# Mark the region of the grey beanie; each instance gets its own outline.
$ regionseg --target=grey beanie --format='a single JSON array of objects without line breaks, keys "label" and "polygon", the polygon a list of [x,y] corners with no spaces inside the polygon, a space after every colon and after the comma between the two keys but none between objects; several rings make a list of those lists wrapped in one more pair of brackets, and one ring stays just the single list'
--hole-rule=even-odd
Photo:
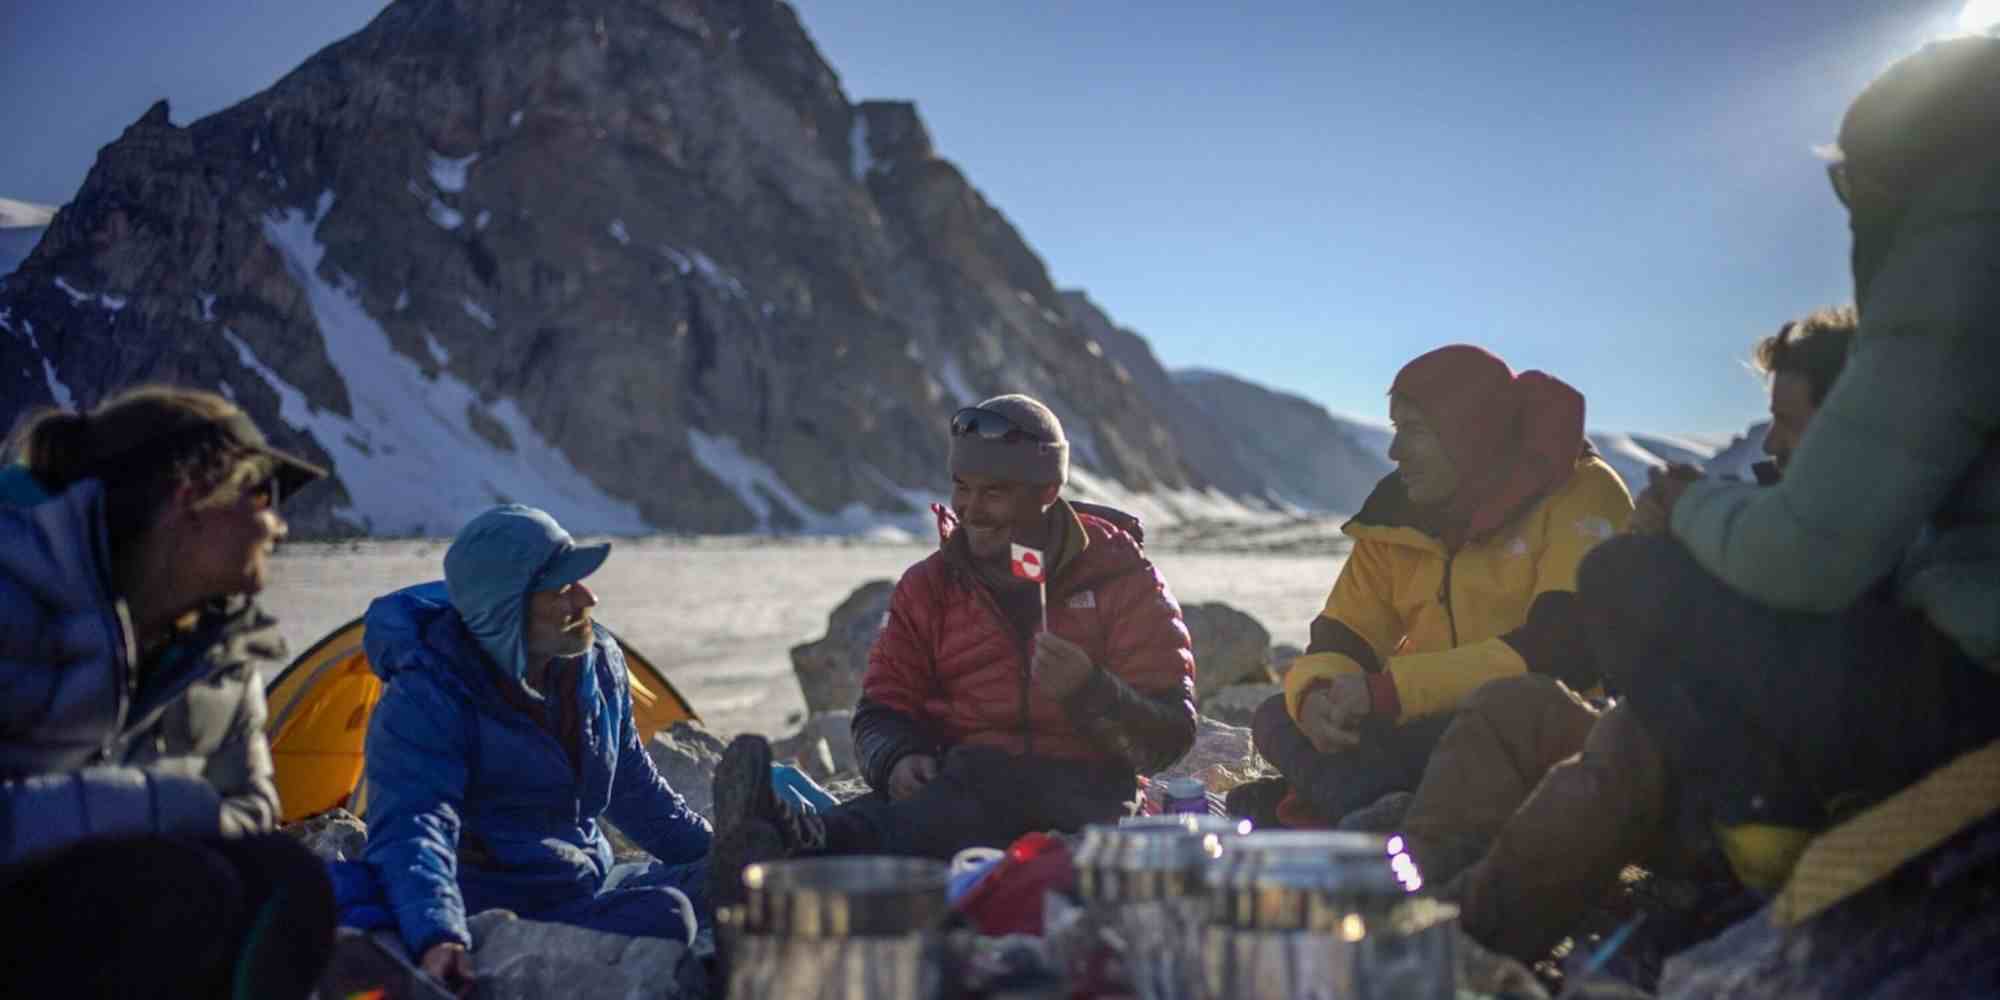
[{"label": "grey beanie", "polygon": [[1063,484],[1067,482],[1069,447],[1060,422],[1052,411],[1039,401],[1023,394],[1008,394],[985,400],[974,407],[1002,416],[1040,441],[1008,441],[987,439],[975,435],[953,436],[950,443],[949,469],[952,474],[968,473],[1019,482]]}]

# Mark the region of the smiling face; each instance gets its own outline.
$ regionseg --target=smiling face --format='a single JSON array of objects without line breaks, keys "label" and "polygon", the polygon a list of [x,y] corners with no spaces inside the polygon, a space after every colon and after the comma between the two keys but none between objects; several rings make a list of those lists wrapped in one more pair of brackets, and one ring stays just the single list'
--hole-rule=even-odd
[{"label": "smiling face", "polygon": [[1773,420],[1766,434],[1763,450],[1774,459],[1781,472],[1787,469],[1791,458],[1817,409],[1813,399],[1811,382],[1807,375],[1799,372],[1784,371],[1774,375],[1771,381],[1770,412]]},{"label": "smiling face", "polygon": [[588,652],[594,639],[591,609],[598,603],[594,594],[583,582],[575,582],[556,589],[532,592],[527,599],[524,643],[531,668],[557,658],[578,656]]},{"label": "smiling face", "polygon": [[1445,502],[1455,494],[1458,484],[1457,473],[1436,430],[1414,405],[1401,396],[1392,396],[1390,414],[1395,433],[1387,456],[1397,464],[1398,473],[1412,502],[1424,505],[1433,505]]},{"label": "smiling face", "polygon": [[1050,484],[1032,484],[964,472],[954,476],[951,503],[975,559],[1004,561],[1010,556],[1010,544],[1017,540],[1039,538],[1047,508],[1055,502],[1060,487]]}]

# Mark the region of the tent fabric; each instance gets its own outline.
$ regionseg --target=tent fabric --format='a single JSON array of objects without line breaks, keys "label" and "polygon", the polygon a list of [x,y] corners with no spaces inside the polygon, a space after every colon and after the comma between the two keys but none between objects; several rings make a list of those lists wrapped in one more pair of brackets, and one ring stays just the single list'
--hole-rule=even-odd
[{"label": "tent fabric", "polygon": [[[289,823],[338,807],[365,816],[366,800],[359,786],[363,770],[363,746],[371,713],[382,695],[383,685],[370,668],[364,650],[365,623],[359,617],[322,638],[267,685],[268,719],[265,730],[274,762],[282,822]],[[643,742],[677,722],[699,718],[690,705],[649,660],[619,639],[626,660],[633,704],[633,718]]]}]

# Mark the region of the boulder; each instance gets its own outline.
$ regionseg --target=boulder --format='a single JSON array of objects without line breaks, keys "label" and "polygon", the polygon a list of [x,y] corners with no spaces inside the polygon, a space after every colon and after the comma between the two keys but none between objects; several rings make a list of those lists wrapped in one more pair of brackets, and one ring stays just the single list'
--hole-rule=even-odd
[{"label": "boulder", "polygon": [[1204,716],[1230,725],[1248,727],[1258,707],[1273,696],[1281,694],[1283,690],[1281,685],[1269,683],[1248,683],[1225,687],[1203,700],[1200,710]]},{"label": "boulder", "polygon": [[1163,779],[1191,775],[1202,781],[1210,792],[1223,795],[1240,783],[1268,776],[1255,755],[1249,729],[1203,717],[1199,720],[1195,746],[1177,764],[1156,776]]},{"label": "boulder", "polygon": [[792,664],[810,714],[853,709],[858,701],[869,652],[886,619],[894,582],[876,579],[855,590],[829,614],[827,635],[816,641],[795,646],[790,651]]},{"label": "boulder", "polygon": [[816,714],[806,719],[801,729],[793,735],[772,742],[774,760],[793,762],[815,780],[823,782],[858,773],[859,767],[855,752],[851,728],[853,711],[849,709]]},{"label": "boulder", "polygon": [[1270,674],[1274,680],[1281,682],[1297,658],[1303,654],[1303,650],[1296,646],[1288,644],[1280,644],[1272,647],[1268,655]]},{"label": "boulder", "polygon": [[535,1000],[555,996],[600,1000],[654,1000],[699,996],[699,964],[689,960],[690,948],[683,941],[615,935],[567,925],[524,920],[505,910],[489,910],[473,916],[468,923],[473,940],[472,956],[481,1000]]},{"label": "boulder", "polygon": [[343,809],[334,809],[284,827],[285,831],[296,838],[316,855],[327,861],[346,861],[359,860],[366,845],[368,831],[366,825],[357,817]]},{"label": "boulder", "polygon": [[692,809],[712,819],[712,790],[714,771],[726,746],[726,742],[696,721],[686,720],[658,733],[647,749],[656,767],[672,788],[683,796]]},{"label": "boulder", "polygon": [[1183,617],[1193,639],[1197,670],[1197,697],[1204,702],[1209,695],[1227,686],[1241,682],[1269,680],[1268,657],[1271,634],[1251,616],[1219,601],[1184,606]]}]

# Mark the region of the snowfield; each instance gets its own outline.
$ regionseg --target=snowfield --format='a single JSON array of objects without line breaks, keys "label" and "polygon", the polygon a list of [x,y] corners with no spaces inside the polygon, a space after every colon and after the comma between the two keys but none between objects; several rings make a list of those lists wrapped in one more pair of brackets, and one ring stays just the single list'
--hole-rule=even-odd
[{"label": "snowfield", "polygon": [[[789,647],[824,636],[828,612],[869,579],[894,579],[935,547],[914,543],[872,543],[822,539],[696,538],[615,539],[612,557],[589,582],[601,601],[598,618],[658,665],[717,732],[785,733],[804,704],[788,660]],[[294,657],[330,630],[362,614],[372,598],[401,586],[439,578],[447,539],[289,544],[278,554],[262,604],[276,616]],[[1304,646],[1308,623],[1318,613],[1346,555],[1331,529],[1280,555],[1188,551],[1169,546],[1149,546],[1150,553],[1183,604],[1220,600],[1251,615],[1272,632],[1273,642]]]}]

